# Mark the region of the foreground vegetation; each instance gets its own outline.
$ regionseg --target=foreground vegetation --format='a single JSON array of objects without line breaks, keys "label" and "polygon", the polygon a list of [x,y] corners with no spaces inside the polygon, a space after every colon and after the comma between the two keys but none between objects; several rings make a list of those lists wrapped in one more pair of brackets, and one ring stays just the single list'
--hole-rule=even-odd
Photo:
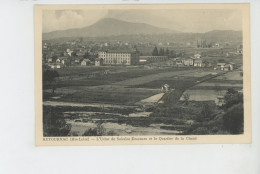
[{"label": "foreground vegetation", "polygon": [[[183,135],[195,135],[218,134],[243,134],[244,119],[243,100],[243,95],[235,90],[231,88],[228,89],[224,98],[225,104],[220,108],[216,106],[214,102],[175,101],[175,105],[161,104],[154,107],[147,108],[144,110],[154,112],[148,117],[123,117],[112,113],[120,113],[126,115],[135,111],[135,108],[125,108],[113,110],[114,109],[107,109],[106,112],[112,112],[109,116],[102,114],[103,109],[99,108],[85,107],[87,108],[66,107],[67,111],[71,110],[74,111],[76,110],[100,112],[100,114],[91,116],[89,119],[98,119],[96,128],[88,128],[82,136],[95,136],[118,135],[112,131],[108,132],[101,125],[109,120],[112,123],[125,124],[137,127],[148,127],[152,124],[164,124],[159,128],[170,130],[181,130]],[[63,113],[65,108],[57,107],[45,107],[43,115],[43,124],[44,136],[76,136],[76,134],[70,133],[71,125],[66,123]],[[77,114],[72,115],[68,118],[74,120],[80,118]]]}]

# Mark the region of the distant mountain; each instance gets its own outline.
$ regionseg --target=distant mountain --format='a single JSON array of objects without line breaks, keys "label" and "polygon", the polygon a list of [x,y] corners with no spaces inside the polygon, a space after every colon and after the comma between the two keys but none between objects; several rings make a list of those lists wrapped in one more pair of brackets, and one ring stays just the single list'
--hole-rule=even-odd
[{"label": "distant mountain", "polygon": [[87,27],[74,29],[63,30],[55,31],[47,33],[43,33],[43,40],[47,40],[52,39],[64,37],[91,37],[110,36],[127,35],[148,34],[163,34],[170,33],[174,33],[178,32],[170,29],[156,27],[148,24],[142,23],[133,23],[119,20],[112,18],[104,18],[92,25]]},{"label": "distant mountain", "polygon": [[242,42],[242,31],[226,30],[214,30],[207,32],[202,35],[205,39],[215,41],[232,41],[241,40]]}]

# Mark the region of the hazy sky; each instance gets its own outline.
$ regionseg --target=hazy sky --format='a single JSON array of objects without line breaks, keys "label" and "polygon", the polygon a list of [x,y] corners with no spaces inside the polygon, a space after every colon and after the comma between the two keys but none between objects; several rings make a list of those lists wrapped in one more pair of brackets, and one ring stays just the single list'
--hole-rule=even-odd
[{"label": "hazy sky", "polygon": [[178,10],[173,10],[55,10],[47,10],[43,12],[43,32],[48,32],[58,30],[63,30],[73,28],[79,28],[91,25],[103,18],[108,17],[122,20],[130,22],[145,23],[153,25],[158,27],[167,28],[184,32],[206,32],[212,30],[242,30],[242,16],[240,11],[236,10]]}]

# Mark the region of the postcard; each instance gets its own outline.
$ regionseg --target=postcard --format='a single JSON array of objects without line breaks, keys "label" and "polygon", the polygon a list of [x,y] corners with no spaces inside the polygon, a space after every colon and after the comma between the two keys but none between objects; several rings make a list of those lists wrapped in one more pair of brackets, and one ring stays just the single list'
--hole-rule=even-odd
[{"label": "postcard", "polygon": [[71,145],[138,145],[161,144],[212,144],[251,143],[251,96],[250,51],[250,4],[178,4],[150,5],[35,5],[34,11],[35,41],[35,116],[36,146]]}]

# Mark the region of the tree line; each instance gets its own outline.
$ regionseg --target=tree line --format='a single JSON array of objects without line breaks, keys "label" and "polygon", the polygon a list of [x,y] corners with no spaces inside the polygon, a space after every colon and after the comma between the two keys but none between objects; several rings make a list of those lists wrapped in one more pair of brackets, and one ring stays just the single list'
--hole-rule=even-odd
[{"label": "tree line", "polygon": [[166,49],[162,48],[159,49],[155,46],[152,52],[152,56],[166,56],[175,58],[176,57],[180,56],[181,53],[177,53],[173,50],[169,50],[167,47]]}]

